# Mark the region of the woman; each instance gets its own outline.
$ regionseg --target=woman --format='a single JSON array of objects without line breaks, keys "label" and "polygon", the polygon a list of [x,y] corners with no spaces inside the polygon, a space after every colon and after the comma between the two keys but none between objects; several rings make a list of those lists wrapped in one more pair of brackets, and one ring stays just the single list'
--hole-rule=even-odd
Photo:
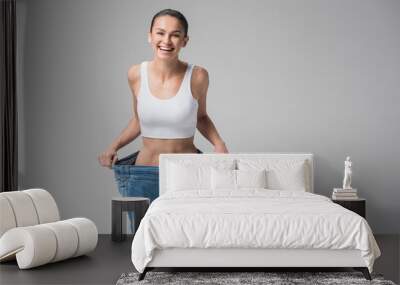
[{"label": "woman", "polygon": [[[112,143],[98,158],[101,166],[112,167],[122,175],[135,173],[141,177],[140,181],[135,181],[132,186],[121,190],[123,196],[143,196],[148,197],[152,200],[158,196],[158,175],[159,153],[201,153],[193,143],[196,127],[206,139],[214,145],[214,151],[218,153],[227,153],[228,151],[206,111],[206,98],[208,86],[208,73],[204,68],[186,63],[179,60],[179,51],[188,43],[188,24],[185,18],[180,12],[170,9],[166,9],[159,12],[153,17],[148,35],[148,40],[154,52],[154,56],[152,61],[132,66],[128,72],[128,80],[133,96],[133,104],[134,114],[128,125]],[[117,162],[117,151],[138,137],[141,133],[143,140],[143,147],[137,152]],[[115,165],[131,166],[116,170]]]}]

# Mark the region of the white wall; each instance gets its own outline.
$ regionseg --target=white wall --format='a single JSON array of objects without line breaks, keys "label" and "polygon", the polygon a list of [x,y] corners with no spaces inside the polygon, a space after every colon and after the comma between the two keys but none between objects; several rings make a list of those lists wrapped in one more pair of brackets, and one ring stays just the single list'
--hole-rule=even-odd
[{"label": "white wall", "polygon": [[[101,234],[110,232],[110,200],[117,192],[112,171],[98,166],[97,156],[126,125],[131,115],[131,95],[127,84],[126,73],[130,65],[151,59],[151,51],[145,38],[152,15],[163,8],[176,8],[188,17],[190,41],[181,59],[206,67],[211,76],[208,100],[208,110],[231,152],[311,152],[315,154],[316,175],[315,180],[316,192],[330,196],[331,188],[341,186],[344,157],[351,155],[354,167],[353,185],[367,201],[367,217],[374,231],[380,233],[399,233],[400,199],[400,152],[398,146],[400,142],[400,97],[400,2],[395,0],[311,1],[119,1],[94,0],[74,1],[38,0],[34,1],[18,0],[20,66],[19,75],[21,115],[20,130],[24,131],[20,145],[20,174],[21,188],[42,187],[52,192],[58,202],[63,218],[85,216],[95,221]],[[195,144],[205,152],[212,152],[212,146],[197,132]],[[120,151],[119,157],[133,152],[142,145],[138,139]]]}]

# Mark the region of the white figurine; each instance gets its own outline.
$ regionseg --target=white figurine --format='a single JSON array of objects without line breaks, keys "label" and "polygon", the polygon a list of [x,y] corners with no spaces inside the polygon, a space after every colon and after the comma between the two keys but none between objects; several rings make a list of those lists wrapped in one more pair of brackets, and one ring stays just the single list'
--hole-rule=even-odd
[{"label": "white figurine", "polygon": [[343,189],[352,189],[351,184],[352,168],[352,163],[349,156],[347,157],[346,158],[345,165],[344,176],[343,185]]}]

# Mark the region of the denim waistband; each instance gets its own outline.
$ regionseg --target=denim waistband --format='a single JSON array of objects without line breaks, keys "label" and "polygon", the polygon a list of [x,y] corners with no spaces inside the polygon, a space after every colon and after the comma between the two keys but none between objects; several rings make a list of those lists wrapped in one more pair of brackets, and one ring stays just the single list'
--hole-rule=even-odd
[{"label": "denim waistband", "polygon": [[159,173],[159,167],[157,166],[146,166],[128,165],[115,165],[112,167],[115,173],[119,175],[125,175],[144,174],[150,174],[158,175]]},{"label": "denim waistband", "polygon": [[149,174],[158,175],[159,171],[159,167],[158,166],[154,166],[134,165],[134,164],[138,155],[139,151],[136,151],[136,152],[116,161],[112,168],[117,175],[124,175],[145,174]]}]

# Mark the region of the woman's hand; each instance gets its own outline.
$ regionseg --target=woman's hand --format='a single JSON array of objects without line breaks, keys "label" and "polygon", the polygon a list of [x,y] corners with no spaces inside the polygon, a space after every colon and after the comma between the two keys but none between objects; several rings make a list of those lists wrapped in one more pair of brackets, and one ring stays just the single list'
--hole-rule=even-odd
[{"label": "woman's hand", "polygon": [[101,166],[107,167],[111,169],[112,165],[117,161],[117,151],[113,148],[108,148],[107,150],[102,153],[98,156],[98,160]]},{"label": "woman's hand", "polygon": [[217,153],[229,153],[227,148],[224,142],[220,142],[214,145],[214,152]]}]

